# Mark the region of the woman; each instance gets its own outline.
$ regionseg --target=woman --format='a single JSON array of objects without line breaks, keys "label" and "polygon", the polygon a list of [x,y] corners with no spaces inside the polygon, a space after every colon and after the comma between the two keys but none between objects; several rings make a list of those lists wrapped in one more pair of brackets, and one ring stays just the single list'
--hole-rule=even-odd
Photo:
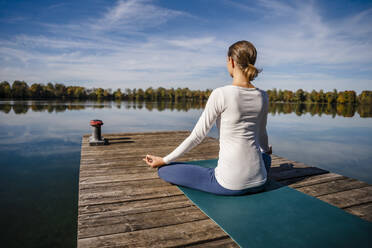
[{"label": "woman", "polygon": [[[203,112],[190,135],[173,151],[165,157],[160,157],[148,154],[143,160],[153,168],[158,168],[158,176],[167,182],[221,195],[238,195],[262,191],[267,181],[267,176],[271,163],[271,145],[269,148],[266,127],[269,100],[266,92],[252,85],[251,81],[258,75],[259,71],[254,66],[257,54],[255,47],[249,41],[238,41],[229,47],[227,57],[227,69],[233,79],[232,84],[214,89],[209,97]],[[171,162],[197,145],[205,138],[215,121],[219,132],[219,142],[220,146],[218,164],[216,168],[207,168],[192,164]]]}]

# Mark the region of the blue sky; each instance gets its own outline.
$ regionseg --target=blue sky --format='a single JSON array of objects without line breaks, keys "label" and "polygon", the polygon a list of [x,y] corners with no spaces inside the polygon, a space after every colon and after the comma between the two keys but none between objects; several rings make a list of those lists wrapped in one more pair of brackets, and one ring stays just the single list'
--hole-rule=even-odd
[{"label": "blue sky", "polygon": [[372,1],[276,1],[268,0],[246,1],[220,0],[211,1],[143,0],[37,1],[0,0],[0,80],[12,82],[17,79],[32,83],[63,83],[67,85],[81,85],[87,87],[120,88],[175,87],[188,87],[192,89],[216,88],[232,82],[226,70],[226,55],[228,46],[239,40],[248,40],[255,44],[258,51],[256,66],[264,70],[252,84],[263,89],[295,89],[355,90],[359,93],[363,90],[372,90]]}]

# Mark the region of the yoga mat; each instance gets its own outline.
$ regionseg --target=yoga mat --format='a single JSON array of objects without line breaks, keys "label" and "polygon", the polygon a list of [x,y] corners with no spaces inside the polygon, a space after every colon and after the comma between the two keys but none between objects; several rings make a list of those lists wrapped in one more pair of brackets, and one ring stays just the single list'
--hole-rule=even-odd
[{"label": "yoga mat", "polygon": [[[221,196],[181,186],[178,186],[190,200],[215,222],[240,246],[253,248],[258,247],[294,247],[298,248],[303,247],[372,247],[372,223],[364,220],[345,211],[320,200],[274,181],[271,179],[264,192],[239,196]],[[217,159],[207,160],[190,161],[184,162],[212,168],[217,166]]]}]

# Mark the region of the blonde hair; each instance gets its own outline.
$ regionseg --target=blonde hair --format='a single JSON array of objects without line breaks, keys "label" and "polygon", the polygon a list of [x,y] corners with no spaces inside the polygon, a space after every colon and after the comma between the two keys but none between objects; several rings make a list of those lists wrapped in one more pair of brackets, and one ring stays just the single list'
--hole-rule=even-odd
[{"label": "blonde hair", "polygon": [[257,53],[256,49],[253,44],[248,41],[243,40],[235,43],[230,46],[228,50],[228,57],[232,57],[232,58],[239,66],[243,72],[245,76],[250,80],[248,81],[253,81],[262,70],[263,69],[257,69],[254,65],[256,61]]}]

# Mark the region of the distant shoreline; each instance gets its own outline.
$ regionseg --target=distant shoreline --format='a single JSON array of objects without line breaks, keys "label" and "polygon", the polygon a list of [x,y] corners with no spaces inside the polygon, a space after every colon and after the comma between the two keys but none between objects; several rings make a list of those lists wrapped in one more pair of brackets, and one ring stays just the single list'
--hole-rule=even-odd
[{"label": "distant shoreline", "polygon": [[[186,101],[190,100],[195,101],[203,101],[207,100],[213,89],[199,90],[191,90],[188,88],[172,88],[168,89],[163,87],[154,88],[150,87],[146,89],[136,88],[132,89],[126,88],[123,93],[120,88],[113,92],[112,89],[94,88],[87,88],[79,86],[66,86],[62,84],[57,84],[48,83],[47,85],[34,83],[30,87],[26,82],[15,80],[12,85],[6,81],[0,82],[0,100],[71,100],[75,99],[84,100],[120,100],[161,101]],[[301,89],[295,91],[278,89],[269,90],[265,90],[268,94],[270,102],[297,103],[316,103],[339,104],[372,104],[372,91],[364,90],[358,96],[354,90],[339,91],[335,90],[325,92],[322,90],[317,91],[312,89],[311,93]]]}]

